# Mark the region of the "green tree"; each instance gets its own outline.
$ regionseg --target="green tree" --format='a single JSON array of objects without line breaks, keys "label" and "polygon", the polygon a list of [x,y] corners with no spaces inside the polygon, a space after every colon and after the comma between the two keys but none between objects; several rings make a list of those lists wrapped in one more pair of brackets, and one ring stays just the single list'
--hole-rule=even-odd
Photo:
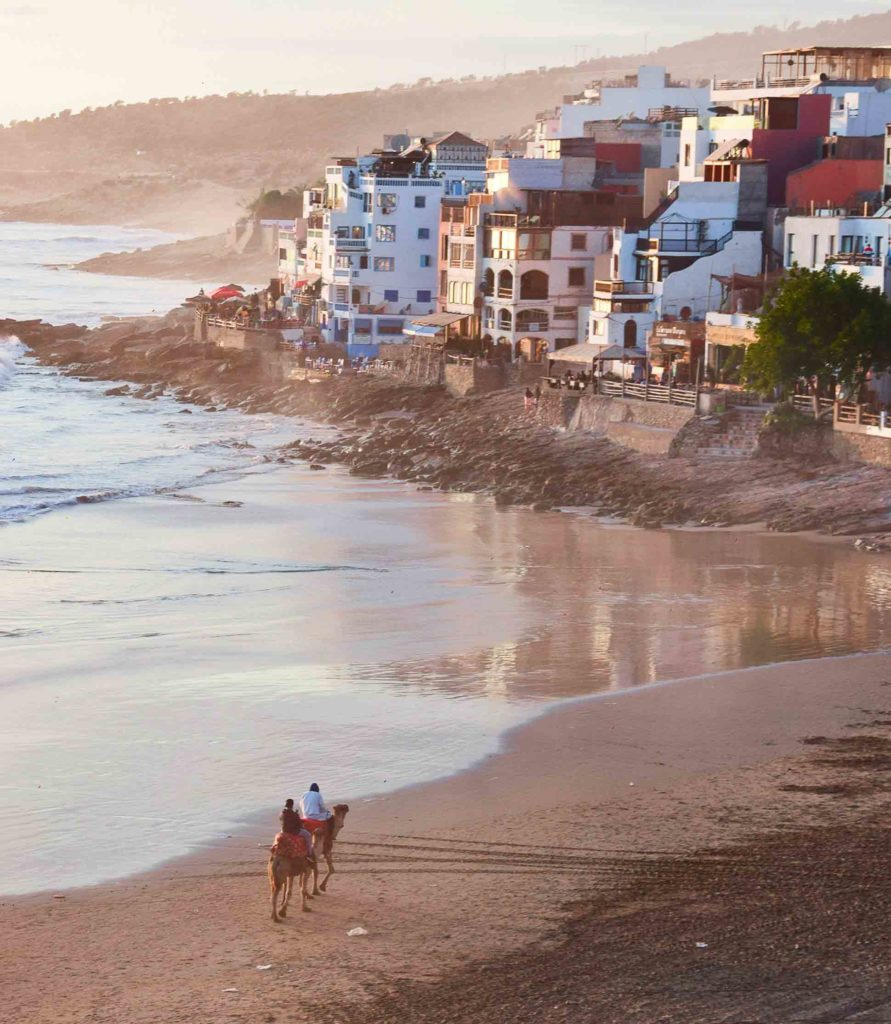
[{"label": "green tree", "polygon": [[816,377],[820,393],[831,397],[836,382],[859,386],[869,368],[891,366],[891,306],[878,289],[864,286],[860,275],[823,269],[815,271],[795,267],[769,297],[755,333],[757,341],[748,348],[742,368],[743,379],[764,392],[776,386],[788,387],[800,378]]}]

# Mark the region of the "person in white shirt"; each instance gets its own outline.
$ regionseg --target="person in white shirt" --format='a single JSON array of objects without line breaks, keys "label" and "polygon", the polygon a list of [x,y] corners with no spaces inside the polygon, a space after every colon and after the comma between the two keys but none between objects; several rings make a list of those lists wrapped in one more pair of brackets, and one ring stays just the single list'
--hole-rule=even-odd
[{"label": "person in white shirt", "polygon": [[313,824],[317,827],[331,818],[332,814],[325,804],[317,783],[312,783],[309,789],[300,800],[300,817],[309,824],[310,831],[314,831]]}]

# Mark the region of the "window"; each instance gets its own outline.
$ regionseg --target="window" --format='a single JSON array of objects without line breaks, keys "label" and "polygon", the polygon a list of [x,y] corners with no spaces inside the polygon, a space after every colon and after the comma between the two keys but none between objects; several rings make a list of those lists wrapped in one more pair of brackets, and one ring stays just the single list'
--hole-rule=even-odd
[{"label": "window", "polygon": [[367,255],[361,255],[359,258],[359,269],[368,269],[369,263],[369,259]]},{"label": "window", "polygon": [[365,236],[365,228],[362,224],[357,226],[352,226],[350,230],[350,235],[353,240],[364,240]]},{"label": "window", "polygon": [[[841,246],[840,251],[843,253],[849,253],[853,252],[853,236],[849,235],[841,235]],[[794,239],[794,235],[790,235],[788,238],[788,262],[791,262],[792,246],[792,240]]]},{"label": "window", "polygon": [[448,235],[441,235],[441,249],[440,258],[444,260],[448,259],[450,242]]},{"label": "window", "polygon": [[287,250],[284,248],[279,248],[278,255],[279,261],[283,261],[287,259]]},{"label": "window", "polygon": [[399,294],[398,290],[392,289],[386,289],[384,292],[384,297],[385,301],[390,302],[399,302]]},{"label": "window", "polygon": [[474,247],[472,244],[463,246],[463,262],[462,264],[464,268],[472,269],[474,267],[475,259]]},{"label": "window", "polygon": [[426,240],[430,238],[430,229],[422,227],[417,229],[417,238],[420,240]]},{"label": "window", "polygon": [[375,235],[376,241],[384,243],[394,243],[396,240],[396,229],[395,225],[389,224],[377,224],[375,230]]},{"label": "window", "polygon": [[684,149],[684,166],[688,168],[691,164],[691,144],[685,144]]},{"label": "window", "polygon": [[335,302],[340,303],[346,303],[348,300],[348,288],[345,286],[337,286],[335,289]]},{"label": "window", "polygon": [[375,257],[373,267],[374,271],[379,272],[393,272],[395,269],[395,257]]},{"label": "window", "polygon": [[420,267],[424,268],[432,266],[432,257],[427,254],[422,254],[420,257]]},{"label": "window", "polygon": [[587,247],[587,238],[585,234],[581,234],[571,233],[571,251],[585,251]]},{"label": "window", "polygon": [[578,308],[574,306],[572,307],[561,307],[557,306],[554,310],[553,318],[556,320],[575,320],[577,316]]},{"label": "window", "polygon": [[449,266],[457,268],[461,266],[462,250],[461,244],[457,242],[452,242],[449,248]]},{"label": "window", "polygon": [[815,269],[817,265],[818,249],[819,236],[815,234],[812,237],[811,266]]},{"label": "window", "polygon": [[337,254],[335,261],[335,265],[337,269],[350,269],[352,265],[351,256],[344,254]]},{"label": "window", "polygon": [[569,268],[568,275],[568,285],[571,287],[580,287],[585,285],[585,268],[581,267],[576,267],[574,268]]},{"label": "window", "polygon": [[593,333],[596,335],[603,335],[605,332],[605,321],[602,319],[598,319],[593,321]]},{"label": "window", "polygon": [[417,290],[417,302],[423,304],[432,302],[432,294],[430,290]]},{"label": "window", "polygon": [[372,194],[367,192],[363,194],[363,211],[367,213],[372,211]]},{"label": "window", "polygon": [[397,195],[392,193],[378,193],[377,198],[377,205],[381,212],[385,214],[391,213],[396,209],[397,203]]},{"label": "window", "polygon": [[829,235],[827,242],[827,255],[833,255],[835,252],[835,235]]},{"label": "window", "polygon": [[416,195],[414,198],[414,204],[415,208],[426,208],[426,196],[422,195]]},{"label": "window", "polygon": [[[787,239],[786,263],[791,266],[793,262],[794,244],[794,234],[788,234]],[[845,243],[847,242],[849,246],[852,240],[850,236],[842,236],[842,251],[850,251],[850,248],[845,249]]]},{"label": "window", "polygon": [[551,239],[550,232],[520,232],[519,237],[518,255],[520,259],[546,260],[550,259],[551,249]]}]

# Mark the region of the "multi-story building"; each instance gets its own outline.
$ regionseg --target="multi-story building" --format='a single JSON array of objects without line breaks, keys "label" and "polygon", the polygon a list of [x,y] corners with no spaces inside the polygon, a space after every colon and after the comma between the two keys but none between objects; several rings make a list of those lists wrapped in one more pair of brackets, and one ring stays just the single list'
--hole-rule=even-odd
[{"label": "multi-story building", "polygon": [[577,343],[580,323],[585,324],[595,259],[608,250],[612,230],[623,223],[640,221],[641,197],[594,188],[597,160],[589,156],[562,156],[556,159],[498,158],[488,160],[487,195],[473,195],[443,204],[440,228],[440,305],[444,311],[469,315],[468,329],[508,358],[520,355],[537,361],[545,352]]},{"label": "multi-story building", "polygon": [[839,272],[858,274],[867,286],[879,288],[883,293],[891,294],[891,268],[887,265],[891,248],[891,207],[882,206],[872,215],[856,216],[845,210],[829,209],[819,210],[813,215],[787,217],[784,226],[784,265],[788,268],[795,266],[811,269],[820,269],[827,266]]},{"label": "multi-story building", "polygon": [[680,182],[640,229],[613,231],[611,253],[597,263],[587,341],[600,346],[642,346],[659,321],[701,321],[721,293],[713,280],[719,275],[760,273],[763,259],[763,225],[766,206],[766,167],[762,161],[748,160],[744,152],[728,148],[706,157],[706,181]]},{"label": "multi-story building", "polygon": [[363,157],[339,159],[326,168],[325,187],[306,191],[307,245],[297,262],[295,301],[308,309],[324,340],[345,344],[350,355],[374,355],[380,342],[401,340],[405,318],[434,311],[438,290],[437,245],[440,205],[445,194],[458,196],[484,187],[486,146],[456,132],[430,144],[424,143],[399,153],[382,151]]},{"label": "multi-story building", "polygon": [[567,98],[565,102],[554,109],[538,114],[532,143],[533,147],[547,140],[591,136],[597,124],[620,119],[648,119],[653,117],[665,120],[665,111],[696,114],[706,112],[711,102],[709,85],[695,86],[673,81],[663,66],[640,66],[636,73],[625,76],[621,81],[602,81],[593,83],[577,96]]}]

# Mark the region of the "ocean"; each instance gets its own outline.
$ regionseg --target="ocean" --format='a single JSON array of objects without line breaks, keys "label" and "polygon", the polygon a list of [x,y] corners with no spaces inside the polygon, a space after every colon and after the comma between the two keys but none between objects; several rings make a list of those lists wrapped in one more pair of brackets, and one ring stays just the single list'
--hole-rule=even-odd
[{"label": "ocean", "polygon": [[[282,417],[190,408],[165,397],[147,401],[108,393],[110,384],[78,380],[36,363],[19,341],[0,340],[0,895],[92,884],[135,873],[230,834],[268,808],[268,833],[276,831],[275,808],[317,780],[329,799],[361,800],[462,769],[497,750],[505,731],[564,699],[729,668],[883,648],[891,635],[891,572],[884,558],[806,539],[727,531],[642,531],[576,514],[497,508],[483,497],[426,493],[399,482],[361,480],[334,466],[322,473],[278,460],[282,444],[332,429]],[[100,252],[148,245],[164,236],[114,228],[0,224],[0,315],[96,324],[102,316],[164,311],[196,288],[195,284],[78,274],[69,264]]]}]

